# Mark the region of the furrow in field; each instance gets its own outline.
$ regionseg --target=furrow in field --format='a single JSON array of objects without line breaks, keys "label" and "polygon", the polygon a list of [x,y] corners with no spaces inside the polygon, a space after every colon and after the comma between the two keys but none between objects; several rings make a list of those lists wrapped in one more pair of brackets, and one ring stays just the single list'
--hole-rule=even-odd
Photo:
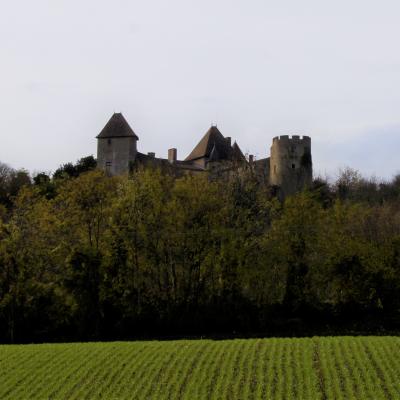
[{"label": "furrow in field", "polygon": [[394,371],[400,371],[400,362],[399,357],[395,357],[400,353],[399,342],[399,338],[395,337],[396,338],[393,337],[389,338],[376,338],[378,341],[382,350],[383,354],[385,354],[389,363],[391,367]]},{"label": "furrow in field", "polygon": [[[323,393],[319,391],[319,388],[317,372],[314,366],[314,341],[311,339],[301,339],[299,343],[299,359],[296,368],[300,366],[299,384],[302,388],[300,398],[306,400],[310,399],[314,399],[318,400],[323,399]],[[322,368],[322,379],[324,390],[325,388],[325,378],[326,376]],[[320,360],[319,354],[317,359]]]},{"label": "furrow in field", "polygon": [[[388,361],[388,358],[383,350],[380,342],[374,338],[366,338],[362,340],[366,355],[369,359],[379,378],[379,381],[388,399],[400,398],[400,381],[398,373],[398,370],[392,368],[392,367]],[[393,358],[393,354],[389,357]]]},{"label": "furrow in field", "polygon": [[124,387],[129,381],[128,374],[132,375],[132,369],[134,368],[138,369],[143,364],[143,360],[147,358],[149,350],[147,343],[136,343],[131,345],[127,343],[126,349],[119,362],[121,369],[114,369],[112,376],[110,378],[110,382],[101,395],[102,398],[111,399],[122,399],[122,391]]},{"label": "furrow in field", "polygon": [[151,393],[148,397],[153,399],[170,398],[169,395],[173,389],[177,390],[177,380],[179,379],[179,375],[183,374],[188,368],[188,366],[195,355],[199,346],[199,343],[192,341],[181,341],[175,352],[173,360],[167,364],[164,370],[155,382]]},{"label": "furrow in field", "polygon": [[335,338],[330,338],[331,356],[332,356],[331,363],[328,359],[328,363],[330,362],[330,369],[333,376],[336,374],[338,375],[341,388],[338,398],[341,399],[354,399],[354,390],[352,382],[351,377],[349,373],[348,367],[345,362],[341,351],[340,344]]},{"label": "furrow in field", "polygon": [[96,343],[97,344],[87,344],[80,352],[77,347],[78,352],[77,357],[72,360],[66,362],[66,367],[62,378],[58,381],[56,386],[53,391],[49,396],[50,399],[67,398],[69,399],[73,394],[77,387],[77,383],[86,372],[89,369],[93,369],[99,356],[107,352],[106,347]]},{"label": "furrow in field", "polygon": [[87,363],[83,365],[80,373],[74,375],[70,382],[70,387],[63,389],[60,393],[60,395],[66,395],[66,398],[70,399],[83,398],[85,394],[86,388],[91,381],[94,385],[93,379],[99,372],[110,357],[112,357],[112,351],[110,345],[106,344],[103,351],[97,351],[96,356]]},{"label": "furrow in field", "polygon": [[293,400],[296,396],[293,372],[294,372],[293,367],[292,361],[294,344],[296,339],[291,339],[291,341],[287,341],[283,343],[284,349],[284,357],[282,365],[281,373],[284,384],[283,387],[284,399]]},{"label": "furrow in field", "polygon": [[194,379],[195,372],[201,368],[203,360],[210,355],[206,351],[206,341],[199,341],[198,345],[196,346],[195,351],[193,348],[193,355],[186,369],[179,368],[179,374],[178,374],[173,386],[172,384],[168,393],[168,398],[172,398],[174,391],[176,394],[176,398],[181,399],[183,398],[190,381]]},{"label": "furrow in field", "polygon": [[275,393],[278,373],[277,366],[277,361],[281,356],[281,348],[280,343],[278,339],[272,339],[272,347],[268,361],[266,362],[265,381],[265,389],[264,393],[268,399],[272,399]]},{"label": "furrow in field", "polygon": [[34,387],[30,393],[30,399],[42,399],[47,397],[48,393],[46,393],[50,385],[49,384],[50,382],[54,382],[54,375],[58,372],[63,372],[66,361],[73,357],[76,350],[72,347],[63,345],[57,345],[53,347],[46,350],[53,356],[50,362],[46,363],[46,367],[40,370],[36,370],[34,375],[31,380],[24,383],[25,387]]},{"label": "furrow in field", "polygon": [[149,375],[149,371],[159,357],[163,350],[164,346],[162,342],[149,342],[146,350],[140,358],[140,362],[136,363],[136,365],[131,365],[129,370],[126,376],[125,381],[121,381],[121,383],[118,391],[120,398],[137,398],[137,393],[141,391],[144,386]]},{"label": "furrow in field", "polygon": [[[11,396],[20,385],[23,385],[25,380],[31,375],[31,368],[39,362],[43,355],[38,352],[37,349],[33,349],[29,347],[26,347],[26,354],[24,358],[23,354],[24,354],[22,346],[18,346],[15,352],[17,356],[12,358],[12,362],[8,362],[8,357],[7,359],[3,353],[2,355],[5,359],[4,366],[5,370],[1,370],[0,391],[0,398],[2,399],[13,398]],[[12,349],[12,346],[6,346],[11,349]],[[24,361],[20,361],[20,357]]]},{"label": "furrow in field", "polygon": [[119,369],[118,363],[121,353],[121,344],[108,344],[109,348],[108,349],[107,356],[99,358],[98,363],[92,371],[88,370],[84,377],[77,383],[77,389],[71,397],[71,400],[76,400],[95,398],[101,397],[101,393],[105,390],[110,375],[113,369]]},{"label": "furrow in field", "polygon": [[179,342],[173,342],[167,344],[165,348],[163,348],[157,363],[155,363],[149,371],[148,375],[147,380],[138,395],[139,398],[150,399],[153,393],[157,388],[160,383],[164,381],[163,377],[166,372],[181,354],[182,348],[179,344]]},{"label": "furrow in field", "polygon": [[358,383],[361,389],[360,391],[363,395],[365,399],[376,400],[386,400],[386,395],[384,390],[379,384],[379,377],[377,376],[375,368],[371,365],[370,361],[366,355],[363,347],[358,337],[356,338],[353,337],[348,340],[349,346],[348,354],[352,357],[359,378]]},{"label": "furrow in field", "polygon": [[99,381],[94,390],[87,391],[88,395],[84,398],[107,398],[105,399],[117,398],[116,393],[121,386],[118,384],[123,376],[126,376],[132,364],[132,360],[138,360],[140,355],[144,352],[144,346],[137,343],[129,345],[127,345],[120,348],[115,353],[115,357],[108,359],[108,374],[107,372],[102,376],[97,375],[96,380]]},{"label": "furrow in field", "polygon": [[234,383],[232,389],[235,399],[244,399],[243,393],[249,381],[249,369],[251,353],[252,349],[255,345],[255,340],[245,340],[243,342],[240,357],[237,361],[236,368],[234,375]]},{"label": "furrow in field", "polygon": [[[193,361],[186,375],[183,376],[183,380],[179,383],[177,399],[191,399],[195,397],[193,389],[199,385],[204,384],[205,378],[205,374],[209,373],[211,365],[212,358],[217,356],[216,346],[216,342],[212,341],[205,340],[201,340],[201,347],[199,347],[198,352]],[[197,385],[193,385],[194,382]]]},{"label": "furrow in field", "polygon": [[225,398],[226,394],[226,384],[229,384],[228,378],[231,373],[231,369],[234,361],[235,355],[235,350],[237,345],[239,341],[235,340],[231,340],[226,342],[226,344],[219,368],[220,374],[214,375],[214,379],[212,383],[209,387],[209,392],[206,398],[213,399],[220,399]]},{"label": "furrow in field", "polygon": [[228,374],[227,379],[224,386],[223,397],[221,398],[230,399],[236,399],[238,394],[237,392],[238,386],[240,383],[240,373],[242,368],[243,360],[244,356],[245,342],[244,340],[237,340],[236,346],[233,348],[234,356],[228,366]]},{"label": "furrow in field", "polygon": [[354,354],[352,354],[350,339],[348,336],[340,340],[335,339],[339,348],[340,359],[342,362],[342,367],[344,370],[345,378],[348,382],[349,393],[351,399],[366,399],[367,395],[363,386],[361,374],[357,367],[355,360]]},{"label": "furrow in field", "polygon": [[[36,373],[39,372],[53,361],[53,354],[45,350],[41,351],[38,347],[32,355],[28,362],[23,365],[15,365],[13,369],[15,375],[11,379],[4,383],[5,391],[6,392],[0,393],[0,399],[19,399],[23,393],[27,394],[26,391],[30,391],[32,383],[37,383],[37,378]],[[35,374],[31,373],[35,370]]]},{"label": "furrow in field", "polygon": [[271,361],[270,368],[270,373],[272,378],[269,393],[269,398],[274,399],[284,399],[284,394],[285,384],[283,379],[282,372],[285,354],[284,343],[285,339],[276,339],[276,352],[274,357]]},{"label": "furrow in field", "polygon": [[[140,394],[144,389],[146,382],[150,378],[152,370],[157,369],[157,362],[159,362],[161,355],[165,350],[165,343],[161,342],[151,342],[149,348],[149,355],[142,365],[136,366],[131,375],[136,377],[132,379],[125,383],[127,384],[122,393],[122,398],[140,398]],[[138,368],[139,373],[135,373]]]},{"label": "furrow in field", "polygon": [[347,369],[343,362],[343,359],[340,353],[340,349],[336,338],[330,338],[330,342],[329,346],[331,350],[332,361],[329,364],[331,372],[331,375],[337,377],[337,380],[339,388],[337,391],[337,395],[339,399],[344,399],[348,396],[352,396],[353,388],[350,380],[346,377],[348,376]]},{"label": "furrow in field", "polygon": [[69,377],[77,367],[84,364],[89,356],[90,359],[91,355],[90,349],[86,346],[81,349],[79,344],[74,344],[69,347],[73,350],[73,354],[70,358],[64,357],[59,357],[59,364],[52,371],[50,375],[47,379],[52,384],[43,385],[41,393],[43,396],[43,398],[54,399],[58,398],[61,391],[66,388]]},{"label": "furrow in field", "polygon": [[260,346],[259,351],[256,358],[254,359],[253,363],[255,367],[255,379],[257,383],[254,388],[252,395],[252,399],[262,399],[266,398],[266,392],[268,385],[267,378],[266,380],[267,372],[267,366],[269,365],[271,352],[273,352],[274,346],[270,341],[264,340],[260,340]]},{"label": "furrow in field", "polygon": [[[301,368],[299,368],[300,363],[301,359],[300,351],[300,347],[301,339],[294,339],[293,344],[292,342],[291,361],[290,366],[292,371],[293,379],[293,390],[292,388],[293,397],[298,400],[301,400],[303,396],[301,384],[302,380],[301,376]],[[304,342],[303,345],[304,347]]]},{"label": "furrow in field", "polygon": [[25,365],[28,360],[37,352],[35,349],[28,346],[20,345],[0,345],[0,392],[6,381],[7,382],[10,379],[14,379],[15,374],[14,372],[16,367]]},{"label": "furrow in field", "polygon": [[200,398],[211,398],[211,394],[215,387],[220,373],[223,360],[226,355],[227,342],[221,342],[211,341],[205,350],[205,354],[204,361],[201,366],[200,371],[197,370],[188,386],[184,398],[190,400]]},{"label": "furrow in field", "polygon": [[338,399],[342,399],[345,392],[346,392],[345,383],[345,378],[337,355],[338,351],[335,341],[331,338],[318,338],[316,339],[320,344],[320,357],[322,369],[324,376],[324,390],[321,394],[323,398],[330,400]]},{"label": "furrow in field", "polygon": [[369,357],[363,344],[362,339],[358,338],[352,338],[351,342],[352,344],[352,352],[355,356],[355,359],[357,366],[361,373],[363,379],[363,383],[367,397],[367,398],[375,400],[384,400],[388,399],[387,392],[379,376],[375,367],[372,362],[371,358]]},{"label": "furrow in field", "polygon": [[254,399],[256,395],[260,382],[257,381],[259,377],[257,373],[258,367],[261,360],[261,356],[263,348],[264,341],[260,339],[253,341],[251,352],[249,350],[248,367],[248,374],[246,384],[242,393],[242,397],[246,399]]},{"label": "furrow in field", "polygon": [[313,339],[318,345],[318,354],[319,364],[315,366],[318,376],[319,391],[322,399],[332,400],[335,399],[341,399],[342,395],[345,391],[344,383],[345,381],[337,355],[338,350],[333,339],[331,338],[315,338]]}]

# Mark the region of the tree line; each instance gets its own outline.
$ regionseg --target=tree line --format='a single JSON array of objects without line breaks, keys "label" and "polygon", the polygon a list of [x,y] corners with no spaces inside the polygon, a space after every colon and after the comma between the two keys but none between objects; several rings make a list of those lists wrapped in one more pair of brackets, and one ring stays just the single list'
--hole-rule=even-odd
[{"label": "tree line", "polygon": [[61,167],[52,177],[43,173],[31,178],[28,173],[0,165],[0,342],[88,340],[109,340],[151,337],[254,335],[298,335],[397,331],[400,323],[400,176],[387,183],[364,178],[356,171],[345,169],[333,184],[317,178],[312,187],[280,203],[274,196],[275,189],[259,183],[251,171],[243,172],[226,180],[212,180],[206,175],[175,177],[156,169],[136,170],[130,176],[110,177],[95,169],[95,160],[89,157]]}]

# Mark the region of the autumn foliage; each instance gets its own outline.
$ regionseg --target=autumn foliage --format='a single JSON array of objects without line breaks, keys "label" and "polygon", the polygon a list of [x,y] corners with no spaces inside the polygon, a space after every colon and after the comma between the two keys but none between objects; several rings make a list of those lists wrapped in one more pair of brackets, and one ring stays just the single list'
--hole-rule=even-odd
[{"label": "autumn foliage", "polygon": [[271,195],[272,191],[260,184],[250,174],[233,177],[229,182],[211,180],[206,176],[188,176],[176,179],[157,170],[142,170],[128,176],[110,178],[95,170],[70,176],[60,173],[56,177],[22,181],[17,190],[8,195],[5,187],[0,212],[0,342],[111,339],[150,337],[220,335],[302,335],[348,331],[377,332],[398,329],[400,322],[400,187],[396,179],[386,184],[365,180],[352,171],[345,171],[334,185],[316,180],[312,188],[280,203]]}]

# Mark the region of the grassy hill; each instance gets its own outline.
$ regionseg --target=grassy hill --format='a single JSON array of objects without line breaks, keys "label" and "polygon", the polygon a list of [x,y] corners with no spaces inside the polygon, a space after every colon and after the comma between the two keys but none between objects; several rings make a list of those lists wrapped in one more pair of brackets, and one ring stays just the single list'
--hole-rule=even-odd
[{"label": "grassy hill", "polygon": [[374,399],[400,399],[400,337],[337,337],[330,338],[230,340],[222,341],[202,340],[132,342],[0,346],[0,399],[230,399]]}]

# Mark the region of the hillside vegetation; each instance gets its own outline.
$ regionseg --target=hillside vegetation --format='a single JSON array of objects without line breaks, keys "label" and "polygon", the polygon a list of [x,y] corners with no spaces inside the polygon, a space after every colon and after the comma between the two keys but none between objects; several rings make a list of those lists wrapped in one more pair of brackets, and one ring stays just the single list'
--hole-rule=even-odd
[{"label": "hillside vegetation", "polygon": [[188,176],[177,179],[158,170],[135,171],[132,175],[109,178],[99,171],[82,172],[93,167],[93,159],[73,165],[66,165],[51,178],[44,174],[37,175],[33,182],[21,172],[0,172],[0,240],[0,342],[119,340],[191,336],[307,336],[357,332],[364,333],[397,332],[400,326],[400,178],[384,184],[365,180],[353,171],[345,171],[334,185],[316,180],[309,190],[280,202],[274,197],[274,188],[261,185],[251,173],[232,176],[229,182],[223,179],[213,180],[206,176]]},{"label": "hillside vegetation", "polygon": [[400,338],[386,337],[337,337],[333,338],[233,340],[221,341],[199,340],[195,341],[90,343],[86,344],[56,344],[0,346],[0,396],[1,400],[18,399],[157,399],[243,399],[328,400],[351,399],[366,400],[400,399],[400,361],[398,357]]}]

